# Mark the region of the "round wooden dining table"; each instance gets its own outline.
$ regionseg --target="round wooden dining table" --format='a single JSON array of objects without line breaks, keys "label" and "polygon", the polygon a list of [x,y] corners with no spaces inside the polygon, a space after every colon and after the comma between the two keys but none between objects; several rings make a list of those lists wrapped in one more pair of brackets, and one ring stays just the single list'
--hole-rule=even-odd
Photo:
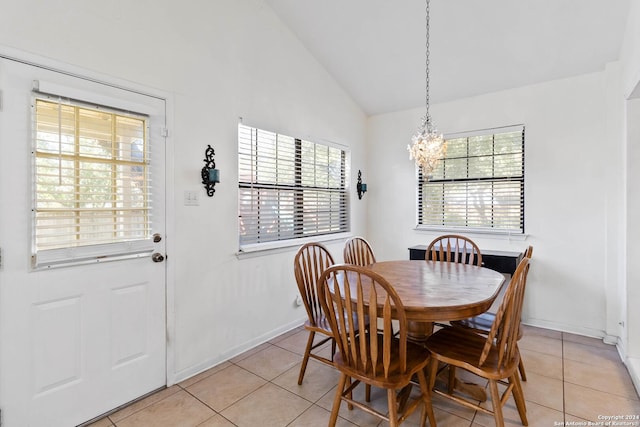
[{"label": "round wooden dining table", "polygon": [[[433,322],[453,321],[475,316],[487,311],[498,295],[505,280],[505,276],[496,271],[481,267],[457,263],[417,260],[399,260],[373,263],[365,267],[383,276],[394,288],[402,300],[408,322],[409,338],[416,342],[424,342],[431,333]],[[381,299],[378,303],[380,310],[385,302]],[[354,286],[356,280],[351,279],[347,281]],[[340,286],[343,286],[343,281],[339,278]],[[368,295],[364,295],[364,301],[368,300]],[[348,276],[356,273],[348,272]]]},{"label": "round wooden dining table", "polygon": [[[366,267],[381,275],[393,286],[403,302],[408,322],[408,337],[415,342],[424,343],[433,331],[433,322],[459,320],[475,316],[487,311],[499,294],[506,279],[504,275],[496,271],[481,267],[457,263],[417,260],[379,261]],[[486,401],[486,391],[474,384],[464,383],[456,379],[455,388],[468,394],[479,400]],[[382,308],[383,301],[379,301]]]},{"label": "round wooden dining table", "polygon": [[475,316],[485,312],[489,309],[499,293],[505,281],[505,276],[496,271],[481,267],[457,263],[417,260],[380,261],[366,266],[385,278],[393,286],[403,302],[408,320],[414,322],[430,322],[459,320]]}]

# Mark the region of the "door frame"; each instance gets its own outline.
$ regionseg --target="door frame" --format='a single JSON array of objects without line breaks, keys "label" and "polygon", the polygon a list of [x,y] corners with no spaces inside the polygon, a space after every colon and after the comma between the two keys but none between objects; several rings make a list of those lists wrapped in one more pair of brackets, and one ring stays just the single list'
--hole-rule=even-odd
[{"label": "door frame", "polygon": [[[77,65],[67,64],[54,59],[23,51],[0,44],[0,58],[21,63],[74,77],[160,99],[165,102],[165,126],[167,133],[165,140],[165,181],[164,185],[165,199],[165,240],[166,254],[174,254],[175,214],[174,167],[174,146],[173,139],[174,119],[174,98],[172,94],[166,91],[90,70]],[[176,382],[175,369],[175,267],[167,256],[165,283],[165,310],[166,318],[165,333],[166,387],[171,386]],[[0,92],[0,110],[2,107],[2,101]]]}]

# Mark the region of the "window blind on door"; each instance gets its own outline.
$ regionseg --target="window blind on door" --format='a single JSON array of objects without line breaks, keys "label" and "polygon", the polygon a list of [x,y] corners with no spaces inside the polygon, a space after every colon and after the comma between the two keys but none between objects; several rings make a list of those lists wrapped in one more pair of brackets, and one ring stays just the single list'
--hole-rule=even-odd
[{"label": "window blind on door", "polygon": [[418,227],[458,229],[520,234],[524,232],[524,126],[514,126],[455,135],[446,138],[447,148],[446,155],[439,163],[437,168],[427,181],[420,172],[418,190]]},{"label": "window blind on door", "polygon": [[308,141],[239,124],[238,129],[239,171],[239,241],[241,249],[248,245],[301,238],[349,231],[348,196],[346,190],[346,152],[340,148]]},{"label": "window blind on door", "polygon": [[79,249],[120,243],[125,245],[105,251],[109,253],[133,251],[143,246],[132,242],[148,240],[150,233],[150,210],[151,206],[150,187],[149,147],[147,141],[147,116],[125,112],[46,95],[35,95],[34,103],[34,251],[40,258],[52,260],[81,257]]}]

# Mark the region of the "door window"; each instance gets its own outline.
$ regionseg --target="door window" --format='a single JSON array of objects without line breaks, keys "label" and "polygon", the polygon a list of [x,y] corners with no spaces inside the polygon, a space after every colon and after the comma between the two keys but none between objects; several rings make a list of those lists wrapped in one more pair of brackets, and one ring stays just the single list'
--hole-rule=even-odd
[{"label": "door window", "polygon": [[148,250],[150,231],[150,188],[147,133],[148,123],[147,116],[45,95],[35,94],[34,99],[34,188],[33,229],[34,267],[74,261],[93,261],[115,256],[129,255]]}]

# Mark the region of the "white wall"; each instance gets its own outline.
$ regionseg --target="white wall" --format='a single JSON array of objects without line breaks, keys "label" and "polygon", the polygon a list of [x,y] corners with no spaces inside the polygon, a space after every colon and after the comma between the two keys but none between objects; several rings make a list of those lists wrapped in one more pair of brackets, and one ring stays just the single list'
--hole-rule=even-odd
[{"label": "white wall", "polygon": [[[432,116],[441,131],[451,133],[516,124],[525,124],[525,224],[527,239],[501,239],[478,235],[473,236],[481,248],[523,250],[530,244],[534,246],[534,262],[529,278],[523,318],[526,323],[601,337],[607,334],[605,277],[610,259],[605,256],[611,232],[607,226],[607,205],[612,194],[607,184],[608,180],[618,181],[622,168],[622,156],[610,156],[609,147],[621,144],[619,138],[611,139],[607,132],[607,86],[615,77],[615,66],[613,71],[596,73],[431,106]],[[371,117],[368,124],[369,167],[379,173],[369,175],[369,237],[380,259],[407,258],[407,247],[418,244],[428,244],[438,233],[415,232],[416,180],[414,166],[407,153],[406,146],[423,112],[422,108]],[[603,179],[610,172],[612,177]]]},{"label": "white wall", "polygon": [[[99,5],[82,0],[61,0],[53,2],[0,0],[3,23],[0,27],[0,43],[6,47],[36,54],[171,93],[174,99],[171,135],[174,143],[170,187],[174,189],[172,211],[173,234],[166,236],[174,288],[170,342],[175,368],[168,381],[180,380],[301,322],[306,316],[304,309],[293,304],[297,290],[292,271],[295,247],[268,255],[237,259],[237,123],[240,115],[244,122],[299,137],[332,141],[352,147],[353,168],[362,168],[366,119],[363,113],[261,0],[187,0],[179,2],[164,0],[116,1]],[[199,178],[207,143],[215,149],[217,166],[221,171],[221,181],[213,198],[206,197]],[[353,215],[353,232],[363,234],[366,226],[365,205],[355,199]],[[200,206],[182,206],[184,190],[200,191]],[[342,243],[328,246],[339,260]]]}]

